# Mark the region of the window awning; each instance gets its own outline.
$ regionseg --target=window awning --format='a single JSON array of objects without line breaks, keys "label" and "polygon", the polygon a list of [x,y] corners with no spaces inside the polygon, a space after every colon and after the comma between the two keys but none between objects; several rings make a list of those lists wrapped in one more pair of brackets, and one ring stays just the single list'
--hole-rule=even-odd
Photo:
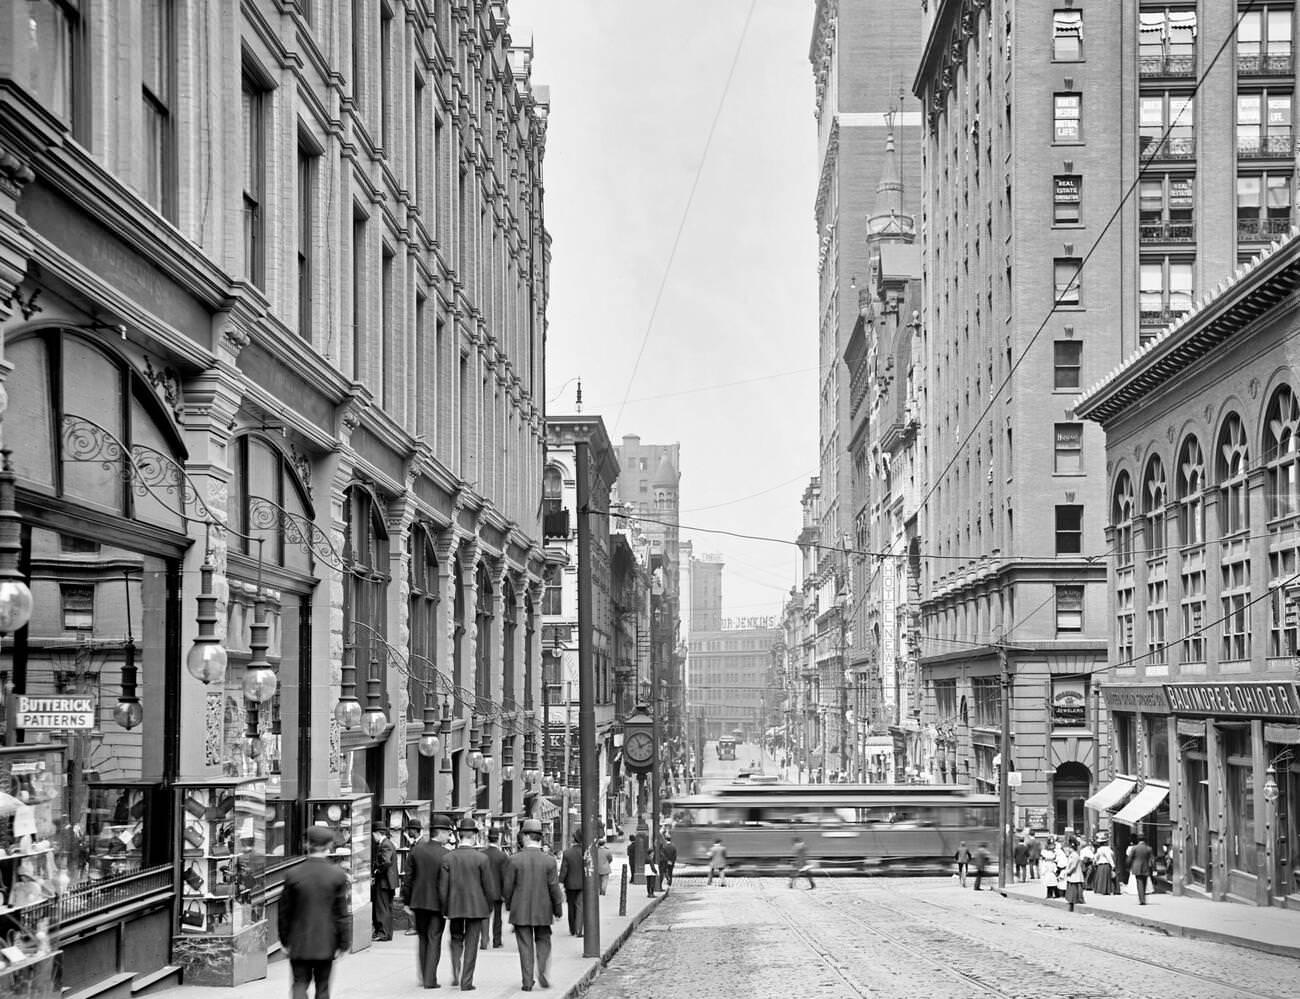
[{"label": "window awning", "polygon": [[1136,778],[1118,774],[1115,778],[1085,801],[1085,807],[1101,812],[1109,811],[1121,802],[1137,786]]},{"label": "window awning", "polygon": [[1155,782],[1148,782],[1121,811],[1114,815],[1114,821],[1123,823],[1130,826],[1135,825],[1156,809],[1170,793],[1168,785]]}]

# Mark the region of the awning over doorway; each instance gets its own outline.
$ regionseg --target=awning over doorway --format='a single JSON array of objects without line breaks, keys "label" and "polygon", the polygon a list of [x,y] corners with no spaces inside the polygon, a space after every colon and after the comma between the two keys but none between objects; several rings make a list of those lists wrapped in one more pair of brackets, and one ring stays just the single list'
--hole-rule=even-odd
[{"label": "awning over doorway", "polygon": [[1101,812],[1109,811],[1119,804],[1136,786],[1137,782],[1135,778],[1124,775],[1117,775],[1112,781],[1085,800],[1085,807]]},{"label": "awning over doorway", "polygon": [[1132,826],[1138,823],[1157,808],[1169,794],[1169,785],[1149,781],[1121,811],[1114,815],[1114,821]]}]

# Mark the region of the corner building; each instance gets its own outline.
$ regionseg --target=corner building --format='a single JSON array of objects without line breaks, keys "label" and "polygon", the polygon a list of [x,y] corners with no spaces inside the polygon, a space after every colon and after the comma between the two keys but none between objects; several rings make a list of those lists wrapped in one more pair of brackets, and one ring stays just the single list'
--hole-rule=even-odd
[{"label": "corner building", "polygon": [[[530,800],[540,724],[542,390],[549,245],[541,200],[548,96],[529,79],[530,52],[511,43],[505,4],[435,0],[217,4],[6,0],[0,4],[0,315],[6,401],[2,431],[17,477],[21,572],[30,580],[36,611],[2,651],[17,694],[86,704],[83,729],[7,719],[0,781],[36,801],[36,838],[53,844],[31,863],[57,899],[4,912],[5,933],[50,915],[66,992],[155,979],[234,986],[264,974],[282,873],[300,859],[306,826],[329,823],[351,881],[355,948],[369,946],[369,831],[376,820],[393,825],[403,857],[411,818],[426,823],[431,808],[468,813],[507,829]],[[188,655],[209,616],[228,659],[225,675],[191,676]],[[220,888],[234,853],[249,880],[233,893]],[[216,610],[205,609],[205,556]]]},{"label": "corner building", "polygon": [[1076,412],[1105,429],[1110,499],[1107,535],[1116,555],[1111,568],[1111,660],[1100,689],[1111,714],[1113,779],[1092,803],[1113,816],[1118,842],[1137,830],[1174,853],[1174,890],[1262,905],[1300,906],[1300,706],[1295,665],[1300,584],[1296,529],[1300,506],[1296,435],[1300,428],[1300,385],[1293,361],[1297,345],[1295,292],[1300,286],[1300,235],[1273,247],[1083,394]]}]

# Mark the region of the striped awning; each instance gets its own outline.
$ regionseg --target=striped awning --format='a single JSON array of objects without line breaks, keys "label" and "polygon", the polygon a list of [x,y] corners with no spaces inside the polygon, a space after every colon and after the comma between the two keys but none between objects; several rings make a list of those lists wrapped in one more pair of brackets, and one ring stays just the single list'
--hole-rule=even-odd
[{"label": "striped awning", "polygon": [[1170,790],[1167,784],[1151,781],[1144,786],[1121,811],[1115,814],[1114,821],[1133,826],[1140,822],[1160,805],[1168,795]]},{"label": "striped awning", "polygon": [[1136,778],[1118,774],[1109,784],[1099,790],[1085,801],[1085,807],[1101,812],[1109,811],[1119,804],[1137,786]]}]

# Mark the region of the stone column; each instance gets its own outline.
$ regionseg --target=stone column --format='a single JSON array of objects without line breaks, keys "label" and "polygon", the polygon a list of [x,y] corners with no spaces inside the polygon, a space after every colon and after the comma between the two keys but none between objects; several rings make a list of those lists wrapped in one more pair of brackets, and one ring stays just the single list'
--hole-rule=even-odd
[{"label": "stone column", "polygon": [[[464,596],[465,616],[461,645],[462,676],[456,679],[462,689],[456,692],[463,705],[459,713],[464,729],[468,728],[476,706],[472,698],[466,704],[464,691],[475,691],[477,655],[477,623],[476,619],[478,598],[477,565],[482,553],[477,535],[462,536],[461,546],[463,555],[460,584]],[[473,807],[473,779],[478,772],[468,768],[468,753],[462,755],[459,766],[458,781],[462,790],[461,801],[452,802],[454,806]],[[468,747],[468,732],[461,734],[460,747]]]},{"label": "stone column", "polygon": [[[1270,567],[1268,554],[1269,538],[1266,528],[1268,521],[1267,495],[1268,483],[1268,469],[1263,467],[1255,467],[1248,472],[1247,481],[1248,490],[1247,501],[1250,528],[1248,541],[1250,564],[1250,599],[1254,601],[1249,609],[1249,628],[1251,636],[1250,659],[1252,671],[1262,671],[1266,665],[1270,628],[1270,610],[1273,605],[1271,600],[1259,599],[1268,592]],[[1257,816],[1263,816],[1263,810],[1257,810]],[[1256,804],[1262,804],[1262,797]]]},{"label": "stone column", "polygon": [[[435,638],[439,668],[445,680],[439,681],[440,689],[446,689],[444,684],[453,680],[455,629],[454,613],[456,590],[461,582],[454,571],[455,559],[459,538],[451,527],[439,534],[436,549],[438,563],[436,631]],[[443,810],[451,806],[451,775],[441,773],[441,755],[450,756],[454,748],[458,748],[457,739],[463,739],[463,727],[448,734],[437,761],[438,771],[435,781],[434,810]],[[455,698],[454,694],[439,699],[440,715],[444,699],[449,708],[454,707]]]},{"label": "stone column", "polygon": [[[407,716],[411,692],[410,673],[418,677],[420,667],[410,661],[410,558],[407,541],[415,516],[413,475],[407,475],[407,489],[403,496],[391,503],[386,513],[386,524],[389,534],[389,583],[386,613],[387,640],[393,651],[384,674],[390,707],[391,733],[384,751],[386,799],[397,802],[408,800],[410,776],[407,737]],[[416,707],[417,716],[423,713],[423,700]],[[405,672],[396,664],[404,663]]]}]

